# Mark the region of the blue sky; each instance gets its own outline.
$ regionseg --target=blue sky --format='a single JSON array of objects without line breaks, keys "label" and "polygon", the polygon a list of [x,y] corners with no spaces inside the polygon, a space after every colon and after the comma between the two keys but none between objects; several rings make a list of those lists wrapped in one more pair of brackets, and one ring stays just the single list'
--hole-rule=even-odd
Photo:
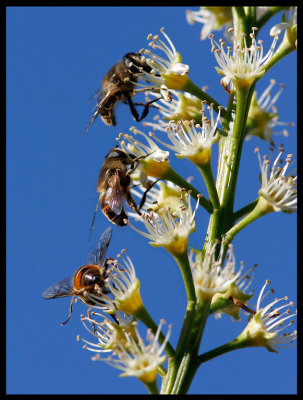
[{"label": "blue sky", "polygon": [[[86,307],[77,303],[70,321],[65,327],[59,325],[68,315],[69,299],[46,301],[40,295],[49,285],[66,276],[72,275],[77,268],[85,263],[87,255],[109,224],[108,220],[98,211],[90,248],[88,244],[89,231],[97,200],[96,187],[99,170],[107,153],[115,144],[115,139],[120,132],[127,132],[134,122],[125,104],[117,108],[117,127],[106,127],[99,117],[87,134],[82,135],[95,104],[88,101],[98,88],[102,77],[125,53],[138,50],[147,45],[146,37],[150,32],[155,34],[163,26],[190,69],[190,78],[200,87],[207,85],[209,94],[226,106],[227,95],[219,84],[220,78],[215,70],[216,62],[210,51],[210,43],[199,39],[201,25],[190,26],[185,20],[185,7],[8,7],[7,13],[7,310],[7,394],[73,394],[146,393],[144,386],[134,378],[119,378],[119,371],[101,362],[91,362],[91,354],[75,339],[78,334],[91,341],[79,320]],[[230,353],[203,365],[196,375],[189,393],[252,394],[296,393],[296,346],[273,354],[262,348],[246,349]],[[239,234],[234,243],[237,262],[244,261],[247,268],[258,263],[253,286],[257,294],[267,278],[271,281],[277,297],[287,296],[296,302],[296,215],[273,213],[257,221]],[[180,274],[171,257],[165,250],[152,248],[145,239],[127,227],[121,228],[113,226],[114,232],[107,254],[114,256],[123,248],[127,249],[141,283],[141,294],[145,305],[156,322],[163,318],[174,326],[170,343],[176,344],[183,319],[186,297]],[[257,90],[260,94],[273,78],[287,86],[277,104],[281,121],[296,122],[297,87],[296,54],[292,53],[278,64],[258,83]],[[253,150],[257,145],[263,154],[268,154],[269,145],[256,138],[245,143],[240,169],[236,203],[236,209],[256,198],[259,187],[259,165]],[[233,322],[226,315],[216,321],[212,316],[207,322],[202,351],[208,351],[232,339],[240,333],[246,324],[244,316],[241,323]],[[197,213],[196,232],[190,236],[190,245],[197,248],[202,246],[208,219],[203,209]],[[189,162],[178,160],[171,154],[171,164],[184,178],[195,175],[194,185],[203,190],[199,176]],[[296,127],[289,128],[289,138],[278,136],[275,140],[276,144],[284,143],[286,152],[296,154]],[[267,50],[272,40],[267,38],[270,27],[280,20],[281,13],[259,33]],[[216,166],[216,150],[211,159]],[[222,37],[222,32],[215,32],[216,39]]]}]

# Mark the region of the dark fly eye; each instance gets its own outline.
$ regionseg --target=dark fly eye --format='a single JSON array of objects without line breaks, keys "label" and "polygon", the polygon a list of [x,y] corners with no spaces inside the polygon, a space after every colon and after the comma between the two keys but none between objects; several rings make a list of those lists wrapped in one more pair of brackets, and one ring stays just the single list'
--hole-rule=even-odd
[{"label": "dark fly eye", "polygon": [[101,276],[99,271],[93,270],[89,270],[82,276],[83,286],[88,286],[100,283],[101,281]]}]

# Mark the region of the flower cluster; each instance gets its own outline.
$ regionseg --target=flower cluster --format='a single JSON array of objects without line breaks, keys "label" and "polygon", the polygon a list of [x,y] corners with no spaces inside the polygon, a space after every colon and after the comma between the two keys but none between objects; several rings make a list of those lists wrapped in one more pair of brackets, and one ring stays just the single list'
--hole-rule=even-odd
[{"label": "flower cluster", "polygon": [[167,127],[167,135],[172,144],[167,144],[151,133],[152,137],[170,150],[175,152],[178,158],[187,158],[197,165],[202,166],[209,163],[211,150],[212,145],[219,140],[219,137],[217,129],[220,118],[220,108],[216,119],[214,118],[212,105],[208,107],[210,114],[210,120],[206,117],[204,101],[202,103],[201,116],[201,124],[195,124],[194,121],[187,121],[179,120],[178,123],[170,122]]},{"label": "flower cluster", "polygon": [[294,124],[280,121],[277,109],[275,104],[282,93],[285,87],[282,83],[279,89],[274,96],[271,95],[271,91],[276,84],[276,80],[272,79],[267,87],[258,99],[256,94],[258,93],[254,92],[248,116],[246,138],[248,139],[253,136],[257,136],[264,140],[268,141],[271,145],[275,146],[272,137],[274,133],[276,135],[281,134],[287,137],[289,133],[285,129],[281,132],[272,130],[277,126],[293,126]]},{"label": "flower cluster", "polygon": [[267,280],[261,290],[257,302],[255,315],[250,320],[248,324],[241,334],[238,336],[238,340],[245,343],[246,346],[251,346],[255,347],[263,346],[272,352],[277,352],[277,348],[289,347],[289,346],[293,345],[293,341],[297,339],[297,332],[287,333],[283,332],[288,327],[294,323],[293,318],[289,323],[285,325],[285,322],[296,315],[296,313],[291,314],[290,309],[287,309],[281,313],[281,311],[289,306],[293,307],[294,303],[291,301],[278,307],[274,306],[281,301],[288,301],[287,297],[276,299],[265,306],[261,308],[261,303],[269,292],[265,294],[264,293],[266,286],[271,283]]},{"label": "flower cluster", "polygon": [[297,176],[293,175],[296,169],[293,170],[287,173],[287,169],[292,163],[292,154],[287,154],[285,166],[281,167],[281,163],[283,163],[281,156],[284,152],[284,148],[280,146],[278,155],[274,161],[271,170],[269,170],[270,164],[270,160],[265,155],[262,162],[258,147],[254,150],[258,153],[258,158],[261,171],[261,189],[259,190],[259,194],[266,203],[266,207],[271,211],[282,211],[286,213],[291,213],[296,211],[297,207],[297,193],[296,186]]},{"label": "flower cluster", "polygon": [[[154,104],[154,107],[158,109],[160,115],[156,115],[153,122],[145,121],[143,123],[144,126],[150,126],[154,130],[158,130],[166,132],[168,126],[170,121],[178,122],[180,119],[185,120],[193,120],[198,124],[201,120],[201,101],[197,97],[192,95],[189,93],[184,93],[173,90],[171,90],[171,100],[168,102],[161,98],[158,102]],[[149,94],[155,98],[158,94],[151,92]]]},{"label": "flower cluster", "polygon": [[[224,77],[221,81],[222,85],[227,88],[231,81],[236,87],[250,87],[252,83],[266,72],[266,66],[273,56],[275,47],[279,37],[275,35],[269,51],[263,56],[263,45],[261,40],[256,41],[255,32],[257,28],[252,28],[252,32],[250,36],[251,43],[249,47],[244,33],[240,35],[241,40],[234,34],[233,39],[233,47],[227,46],[225,52],[225,43],[222,38],[219,45],[214,39],[214,35],[210,33],[209,38],[211,42],[213,52],[219,67],[216,67],[217,72]],[[233,27],[228,31],[234,32]],[[243,40],[244,44],[242,48],[241,41]]]},{"label": "flower cluster", "polygon": [[[271,155],[262,157],[256,148],[261,173],[259,197],[235,211],[237,180],[245,137],[257,136],[273,145],[274,127],[289,125],[280,121],[276,104],[284,89],[284,85],[272,96],[276,81],[272,80],[260,97],[255,90],[256,83],[281,58],[296,47],[297,7],[290,7],[288,20],[284,11],[282,22],[271,29],[272,42],[268,51],[264,50],[262,40],[257,40],[257,32],[279,7],[200,7],[198,11],[187,10],[186,16],[188,23],[202,22],[201,39],[210,38],[212,52],[217,62],[216,71],[223,77],[221,83],[229,96],[226,109],[188,78],[189,65],[182,63],[182,57],[162,27],[159,35],[148,35],[148,46],[137,53],[129,53],[117,64],[130,76],[122,77],[109,71],[110,90],[102,88],[91,124],[99,114],[104,124],[115,125],[114,110],[117,102],[127,103],[137,123],[146,117],[150,106],[160,113],[151,121],[142,124],[153,129],[147,133],[135,127],[129,128],[130,133],[119,133],[117,146],[109,152],[99,174],[98,184],[99,200],[98,205],[111,223],[122,226],[123,233],[130,228],[148,240],[152,247],[162,247],[172,255],[182,275],[187,298],[186,313],[176,349],[168,342],[173,328],[170,324],[165,336],[162,331],[165,320],[156,325],[145,308],[140,293],[141,286],[132,261],[124,249],[115,258],[109,257],[103,260],[113,231],[109,227],[102,236],[97,249],[90,254],[90,262],[83,267],[92,267],[94,274],[85,276],[86,270],[78,269],[71,283],[63,279],[45,292],[46,299],[72,295],[70,316],[74,299],[78,296],[89,308],[81,318],[84,327],[93,337],[92,341],[83,338],[84,348],[95,353],[94,360],[101,360],[121,371],[121,376],[137,377],[153,393],[158,393],[156,382],[157,374],[163,375],[161,393],[170,394],[186,393],[194,374],[201,363],[229,351],[245,347],[264,347],[271,351],[294,344],[297,332],[285,333],[285,329],[293,324],[295,314],[289,310],[294,304],[285,297],[276,299],[264,306],[264,298],[273,291],[264,292],[270,281],[265,282],[255,304],[251,304],[254,293],[251,289],[256,265],[244,272],[244,261],[237,266],[232,240],[243,228],[272,211],[295,212],[297,208],[297,184],[296,167],[290,171],[294,156],[290,154],[282,161],[283,146],[279,146],[279,153],[271,164]],[[240,312],[248,317],[247,325],[240,335],[228,343],[201,355],[198,354],[208,316],[226,314],[240,322]],[[170,156],[172,151],[177,158],[191,161],[201,174],[208,198],[175,171]],[[208,212],[209,222],[205,229],[205,240],[197,250],[190,246],[196,227],[196,219],[199,206]],[[231,46],[221,39],[217,42],[212,32],[223,28]],[[146,103],[137,103],[131,99],[137,94],[146,90]],[[146,341],[141,337],[139,320],[147,326]],[[280,34],[286,30],[281,46],[275,51]],[[217,153],[218,161],[215,181],[213,158]],[[138,105],[145,106],[140,119],[136,110]],[[168,355],[167,372],[163,365]],[[218,142],[218,148],[211,149]]]},{"label": "flower cluster", "polygon": [[[148,90],[155,89],[172,89],[181,90],[187,81],[187,75],[189,71],[189,66],[185,64],[181,63],[182,59],[181,55],[176,50],[169,36],[164,32],[164,28],[161,28],[160,32],[166,41],[161,40],[158,35],[149,34],[147,39],[150,40],[149,45],[150,49],[141,49],[140,53],[145,55],[145,62],[152,68],[150,72],[143,70],[142,73],[142,79],[151,84],[152,86],[144,84],[139,84],[137,85]],[[160,51],[165,54],[166,58],[158,54],[154,50]],[[167,98],[167,94],[163,96]]]},{"label": "flower cluster", "polygon": [[226,292],[229,287],[240,277],[243,267],[243,265],[236,274],[236,267],[235,258],[232,245],[229,246],[227,257],[224,267],[223,265],[224,244],[221,245],[218,257],[216,257],[218,243],[215,243],[210,252],[211,253],[206,253],[204,259],[201,259],[201,253],[197,254],[195,262],[194,262],[191,256],[190,262],[193,273],[193,280],[194,280],[197,297],[206,300],[211,300],[215,294]]},{"label": "flower cluster", "polygon": [[181,189],[180,206],[180,216],[173,212],[172,212],[170,208],[159,208],[152,212],[142,214],[142,220],[148,233],[140,230],[135,226],[129,223],[130,226],[138,233],[150,240],[150,244],[155,247],[159,247],[161,246],[174,255],[184,254],[187,251],[188,239],[189,234],[195,230],[195,216],[199,203],[199,198],[194,209],[192,209],[190,197],[190,193],[185,193],[185,201],[183,201],[182,192],[185,191]]},{"label": "flower cluster", "polygon": [[[146,336],[147,344],[145,344],[138,330],[136,321],[132,321],[127,317],[118,316],[117,323],[104,319],[100,322],[96,320],[96,316],[101,316],[103,315],[95,313],[92,315],[82,316],[82,321],[86,329],[97,339],[96,343],[87,341],[86,339],[82,339],[85,343],[84,348],[88,350],[96,353],[92,360],[101,360],[122,371],[120,376],[127,377],[131,376],[136,377],[146,384],[154,382],[158,371],[158,367],[165,363],[166,357],[163,353],[170,336],[172,327],[169,325],[167,333],[163,342],[159,346],[159,336],[163,325],[165,321],[161,320],[156,332],[154,333],[149,329]],[[102,358],[100,354],[111,353],[107,358]],[[89,322],[91,327],[86,326]]]}]

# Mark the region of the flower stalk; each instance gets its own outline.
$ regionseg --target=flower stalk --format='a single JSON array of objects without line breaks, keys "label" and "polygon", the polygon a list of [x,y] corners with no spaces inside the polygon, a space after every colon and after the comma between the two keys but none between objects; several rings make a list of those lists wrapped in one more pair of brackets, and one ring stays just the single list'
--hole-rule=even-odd
[{"label": "flower stalk", "polygon": [[[283,162],[284,147],[280,144],[278,156],[272,161],[256,149],[260,170],[261,184],[257,198],[236,211],[239,172],[245,137],[253,140],[257,136],[274,146],[271,127],[286,124],[278,121],[279,115],[274,104],[282,92],[283,87],[272,97],[273,80],[261,96],[257,99],[256,84],[274,65],[297,48],[297,7],[268,7],[236,6],[232,7],[202,7],[197,11],[187,10],[187,20],[191,25],[195,21],[204,24],[200,35],[202,40],[209,38],[223,94],[228,93],[227,109],[222,106],[189,78],[190,66],[184,63],[181,55],[162,27],[159,34],[148,34],[148,48],[126,55],[119,66],[129,72],[129,76],[123,79],[114,72],[109,92],[100,101],[100,114],[113,112],[117,102],[127,102],[137,123],[147,116],[149,106],[157,108],[160,115],[144,125],[162,132],[157,136],[152,132],[145,133],[136,127],[130,127],[131,134],[120,133],[117,139],[123,154],[113,151],[111,157],[107,156],[108,168],[105,189],[100,200],[101,208],[111,222],[117,221],[116,216],[121,215],[125,225],[124,232],[131,229],[145,238],[153,248],[162,247],[171,254],[181,274],[186,294],[186,304],[182,312],[183,322],[175,347],[169,341],[172,330],[171,323],[165,336],[162,329],[165,319],[157,325],[144,305],[141,296],[141,283],[136,275],[134,264],[124,249],[114,258],[105,255],[111,235],[107,236],[90,255],[91,263],[80,268],[71,281],[63,279],[46,290],[47,298],[71,296],[70,315],[75,297],[88,306],[87,316],[81,315],[81,321],[95,341],[80,338],[85,342],[84,348],[95,353],[94,361],[103,361],[119,370],[122,377],[134,377],[144,384],[149,394],[186,394],[200,366],[208,361],[232,351],[247,347],[263,347],[274,353],[279,348],[292,346],[297,337],[297,331],[285,333],[286,329],[294,324],[295,311],[290,310],[295,304],[285,296],[264,304],[265,297],[274,291],[267,288],[270,282],[266,280],[253,306],[254,291],[251,287],[257,263],[243,274],[244,262],[236,270],[236,259],[232,242],[243,229],[258,219],[272,212],[294,213],[297,209],[297,176],[293,167],[293,154],[287,154]],[[216,319],[224,314],[236,321],[248,315],[246,327],[234,339],[209,351],[203,351],[204,333],[208,318],[216,314]],[[208,198],[199,193],[198,189],[174,170],[170,164],[171,152],[179,159],[187,158],[199,170],[206,188]],[[281,22],[271,28],[272,43],[267,51],[263,48],[263,40],[256,40],[258,32],[269,19],[284,8]],[[196,213],[202,211],[209,218],[204,242],[193,248],[191,238],[196,229]],[[213,173],[212,145],[219,145],[216,178]],[[146,90],[146,103],[131,102],[133,96]],[[212,32],[224,28],[225,38],[217,40]],[[136,117],[134,106],[145,106],[141,119]],[[146,326],[146,340],[140,336],[139,322]],[[277,42],[283,30],[284,36],[276,50]],[[161,389],[156,385],[159,375],[162,380]],[[129,205],[124,214],[123,202]],[[155,97],[151,102],[148,95]]]}]

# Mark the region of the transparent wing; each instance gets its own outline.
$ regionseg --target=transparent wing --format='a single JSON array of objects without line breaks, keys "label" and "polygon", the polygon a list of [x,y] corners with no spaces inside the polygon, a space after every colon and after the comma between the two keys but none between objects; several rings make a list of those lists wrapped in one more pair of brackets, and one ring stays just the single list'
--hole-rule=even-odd
[{"label": "transparent wing", "polygon": [[100,87],[89,100],[91,101],[97,97],[97,104],[94,109],[93,114],[90,119],[83,133],[83,135],[87,133],[87,132],[94,122],[98,116],[99,112],[98,111],[98,105],[101,101],[104,96],[103,90]]},{"label": "transparent wing", "polygon": [[98,116],[99,112],[98,114],[98,110],[99,109],[95,108],[94,112],[87,125],[83,133],[83,135],[86,134],[90,127],[91,127]]},{"label": "transparent wing", "polygon": [[106,198],[105,199],[110,208],[115,214],[120,215],[123,207],[123,197],[121,189],[119,174],[116,170],[116,173],[112,176],[109,189],[108,190],[106,194]]},{"label": "transparent wing", "polygon": [[60,280],[52,285],[48,288],[42,293],[42,297],[46,299],[50,299],[73,295],[72,283],[72,279],[70,276],[69,278],[65,278]]},{"label": "transparent wing", "polygon": [[112,227],[108,227],[103,233],[100,238],[97,248],[93,251],[89,253],[87,261],[87,264],[93,264],[102,266],[101,265],[103,260],[110,242],[112,234]]}]

